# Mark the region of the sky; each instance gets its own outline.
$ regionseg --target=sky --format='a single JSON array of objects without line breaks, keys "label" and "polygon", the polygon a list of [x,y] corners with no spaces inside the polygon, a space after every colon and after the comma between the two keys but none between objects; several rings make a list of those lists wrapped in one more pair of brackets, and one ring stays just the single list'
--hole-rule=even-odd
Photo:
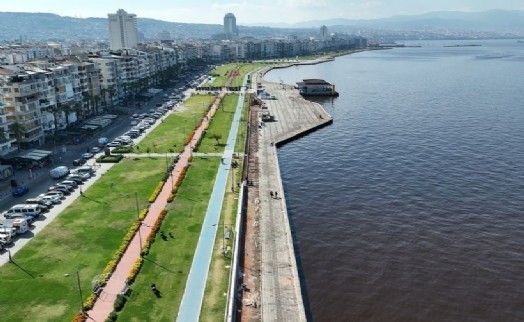
[{"label": "sky", "polygon": [[120,9],[136,14],[139,18],[150,18],[167,21],[189,23],[222,24],[224,15],[229,12],[235,15],[238,25],[249,25],[263,23],[286,23],[291,24],[299,22],[340,18],[351,19],[368,19],[383,18],[398,15],[411,15],[437,11],[463,11],[476,12],[494,9],[513,10],[524,10],[524,0],[518,0],[255,0],[229,0],[224,1],[204,0],[87,0],[82,1],[72,0],[26,0],[10,1],[2,0],[0,10],[6,12],[39,12],[54,13],[59,15],[83,18],[92,17],[107,17],[107,13],[113,13]]}]

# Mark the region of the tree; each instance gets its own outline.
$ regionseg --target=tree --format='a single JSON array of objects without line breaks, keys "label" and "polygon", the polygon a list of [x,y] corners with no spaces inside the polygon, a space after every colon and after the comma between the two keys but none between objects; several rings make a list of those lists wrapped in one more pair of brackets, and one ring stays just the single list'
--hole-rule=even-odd
[{"label": "tree", "polygon": [[60,113],[61,105],[62,105],[61,103],[57,103],[57,104],[49,108],[49,109],[53,116],[54,128],[54,134],[57,135],[58,133],[58,114]]},{"label": "tree", "polygon": [[216,140],[216,144],[214,145],[219,145],[219,140],[222,139],[222,135],[217,133],[215,133],[213,134],[209,137]]},{"label": "tree", "polygon": [[73,110],[73,106],[70,101],[66,103],[59,103],[59,111],[65,112],[64,113],[65,115],[66,127],[69,127],[70,123],[69,120],[69,116],[70,114]]},{"label": "tree", "polygon": [[17,122],[15,122],[9,126],[9,132],[15,136],[17,143],[18,147],[22,146],[21,145],[21,140],[22,136],[25,131],[25,127],[21,124]]},{"label": "tree", "polygon": [[72,107],[72,111],[76,113],[77,117],[78,121],[79,120],[83,119],[85,115],[85,111],[81,102],[75,102]]},{"label": "tree", "polygon": [[7,140],[7,135],[4,128],[2,127],[0,127],[0,142],[3,142]]},{"label": "tree", "polygon": [[110,101],[109,107],[113,107],[113,98],[116,93],[116,89],[115,85],[112,85],[107,87],[106,91],[109,97],[109,103]]}]

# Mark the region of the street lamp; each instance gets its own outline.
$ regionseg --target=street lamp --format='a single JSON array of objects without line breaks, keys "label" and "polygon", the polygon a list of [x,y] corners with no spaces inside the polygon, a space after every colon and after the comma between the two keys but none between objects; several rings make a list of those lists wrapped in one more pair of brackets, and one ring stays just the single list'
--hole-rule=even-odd
[{"label": "street lamp", "polygon": [[140,214],[138,200],[138,194],[135,190],[136,211],[137,213],[137,219],[139,222],[139,227],[138,229],[139,241],[140,248],[139,253],[141,257],[142,248],[142,245],[141,228]]},{"label": "street lamp", "polygon": [[225,237],[225,230],[228,224],[224,223],[218,223],[216,224],[211,225],[213,226],[217,226],[221,225],[223,229],[222,240],[222,245],[221,249],[222,255],[226,255]]},{"label": "street lamp", "polygon": [[[137,220],[139,221],[139,225],[138,232],[140,249],[139,252],[141,256],[142,244],[142,240],[141,233],[140,229],[142,224],[140,220],[140,213],[138,199],[138,192],[135,191],[134,196],[135,196],[136,208]],[[131,195],[123,195],[126,197],[131,197]]]}]

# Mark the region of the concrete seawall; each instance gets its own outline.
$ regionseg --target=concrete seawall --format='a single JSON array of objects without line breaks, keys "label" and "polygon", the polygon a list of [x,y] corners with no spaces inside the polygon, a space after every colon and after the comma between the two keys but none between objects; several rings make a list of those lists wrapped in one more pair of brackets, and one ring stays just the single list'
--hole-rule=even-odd
[{"label": "concrete seawall", "polygon": [[[319,104],[303,99],[295,88],[289,85],[267,82],[262,79],[263,72],[254,74],[252,81],[254,85],[261,84],[275,99],[261,101],[262,111],[268,112],[274,117],[273,121],[261,122],[257,125],[259,134],[257,155],[258,177],[256,190],[257,196],[253,213],[253,225],[258,228],[255,246],[258,266],[244,267],[244,273],[250,272],[251,278],[245,278],[245,283],[251,294],[257,294],[258,305],[242,306],[242,321],[306,321],[307,319],[299,273],[281,177],[276,147],[291,141],[332,123],[332,118]],[[253,271],[258,271],[257,278],[253,278]],[[244,294],[245,299],[250,294]],[[249,303],[253,303],[252,296]]]}]

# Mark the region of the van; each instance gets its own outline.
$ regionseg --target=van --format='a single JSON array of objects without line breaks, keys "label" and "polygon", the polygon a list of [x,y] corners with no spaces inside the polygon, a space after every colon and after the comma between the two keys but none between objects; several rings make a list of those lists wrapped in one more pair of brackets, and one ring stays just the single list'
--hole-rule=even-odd
[{"label": "van", "polygon": [[29,224],[26,219],[22,218],[14,218],[16,219],[12,219],[0,220],[0,226],[2,226],[9,229],[10,228],[12,232],[12,235],[20,235],[25,233],[30,230]]},{"label": "van", "polygon": [[10,219],[15,217],[19,217],[19,214],[22,214],[26,216],[30,216],[35,218],[39,217],[42,211],[42,209],[39,205],[35,204],[19,204],[12,207],[8,210],[4,212],[4,216],[6,219]]},{"label": "van", "polygon": [[51,178],[56,179],[62,178],[63,177],[69,174],[69,168],[65,166],[59,166],[49,171]]}]

